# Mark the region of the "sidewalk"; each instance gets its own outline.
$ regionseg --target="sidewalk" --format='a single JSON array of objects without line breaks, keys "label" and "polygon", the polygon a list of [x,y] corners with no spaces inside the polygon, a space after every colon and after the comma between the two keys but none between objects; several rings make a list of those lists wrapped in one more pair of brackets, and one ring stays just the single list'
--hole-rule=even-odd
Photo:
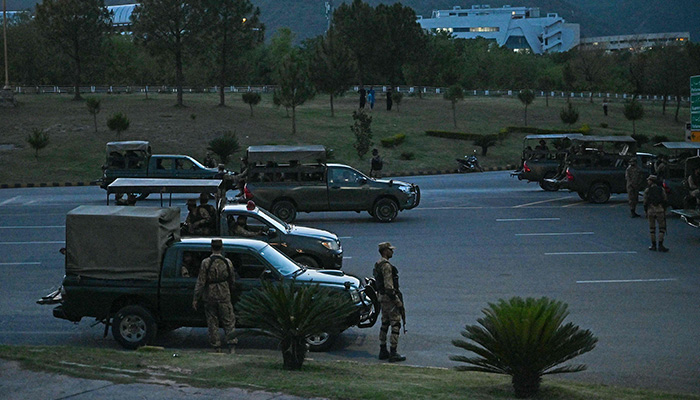
[{"label": "sidewalk", "polygon": [[37,372],[21,369],[19,363],[0,359],[0,399],[45,400],[60,400],[64,399],[79,400],[111,400],[134,399],[165,400],[176,399],[199,400],[236,399],[247,400],[303,400],[304,398],[276,393],[272,393],[260,391],[250,391],[235,388],[225,389],[208,389],[198,388],[173,382],[116,384],[109,381],[91,380],[41,372]]}]

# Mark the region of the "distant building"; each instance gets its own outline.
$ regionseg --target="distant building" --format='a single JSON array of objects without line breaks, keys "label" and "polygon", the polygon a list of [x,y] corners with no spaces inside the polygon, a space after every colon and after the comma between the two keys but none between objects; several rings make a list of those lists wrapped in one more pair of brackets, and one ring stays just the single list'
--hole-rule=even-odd
[{"label": "distant building", "polygon": [[634,51],[642,51],[657,47],[676,45],[681,45],[689,42],[690,38],[689,32],[673,32],[669,33],[658,33],[593,37],[583,38],[579,41],[581,50],[595,50],[600,49],[610,52],[623,50]]},{"label": "distant building", "polygon": [[131,26],[131,15],[138,4],[127,4],[123,5],[107,6],[108,11],[113,12],[112,21],[112,25],[117,28],[122,29],[126,28]]},{"label": "distant building", "polygon": [[529,51],[536,54],[563,52],[567,51],[578,45],[580,38],[580,24],[567,23],[555,13],[550,13],[541,18],[539,8],[505,6],[500,8],[492,8],[487,5],[476,5],[467,10],[457,6],[447,10],[433,10],[431,18],[418,17],[417,21],[423,29],[433,32],[445,31],[450,33],[457,38],[473,39],[481,37],[495,42],[500,46],[504,46],[515,51]]}]

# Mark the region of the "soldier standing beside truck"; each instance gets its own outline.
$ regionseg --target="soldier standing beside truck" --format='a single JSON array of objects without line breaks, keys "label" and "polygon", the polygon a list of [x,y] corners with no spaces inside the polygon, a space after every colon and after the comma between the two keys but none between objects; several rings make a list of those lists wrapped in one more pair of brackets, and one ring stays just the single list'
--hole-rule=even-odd
[{"label": "soldier standing beside truck", "polygon": [[626,187],[628,197],[628,201],[632,218],[637,218],[641,216],[635,211],[638,203],[638,196],[643,184],[643,171],[638,167],[636,158],[629,159],[629,165],[625,171]]},{"label": "soldier standing beside truck", "polygon": [[649,223],[651,242],[650,251],[657,251],[656,232],[656,226],[658,222],[658,252],[667,252],[670,250],[663,245],[666,231],[666,223],[665,210],[667,199],[666,191],[658,185],[657,176],[651,175],[647,179],[648,186],[644,193],[644,207]]},{"label": "soldier standing beside truck", "polygon": [[[394,247],[388,242],[383,242],[378,245],[379,252],[382,258],[374,265],[374,276],[380,293],[381,309],[381,324],[379,336],[380,344],[380,348],[379,359],[391,362],[398,362],[406,360],[406,357],[397,353],[397,348],[401,325],[401,320],[404,307],[401,294],[399,290],[399,278],[397,268],[388,261],[393,255]],[[391,326],[390,347],[390,351],[387,351],[386,344],[388,331]]]}]

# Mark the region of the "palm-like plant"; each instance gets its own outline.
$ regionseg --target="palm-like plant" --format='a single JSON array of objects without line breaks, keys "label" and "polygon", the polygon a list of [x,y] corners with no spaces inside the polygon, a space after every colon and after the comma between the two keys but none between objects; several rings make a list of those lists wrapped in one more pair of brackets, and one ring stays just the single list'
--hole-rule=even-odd
[{"label": "palm-like plant", "polygon": [[250,334],[272,337],[280,340],[284,369],[295,370],[301,369],[307,350],[306,338],[320,333],[335,334],[343,329],[346,320],[355,311],[346,292],[339,293],[317,285],[311,286],[299,286],[292,283],[278,284],[263,281],[261,289],[246,293],[237,304],[237,315],[243,325],[254,327]]},{"label": "palm-like plant", "polygon": [[489,307],[483,310],[485,317],[476,320],[480,325],[467,325],[461,335],[467,340],[453,340],[453,345],[477,354],[480,357],[450,356],[451,360],[471,364],[471,366],[458,366],[457,370],[485,372],[510,375],[516,396],[520,398],[534,396],[539,390],[542,375],[561,373],[578,372],[587,369],[584,364],[557,366],[594,348],[597,340],[589,330],[583,330],[571,323],[562,325],[564,319],[568,316],[567,304],[544,297],[539,299],[514,297],[507,301],[502,299],[496,304],[489,303]]}]

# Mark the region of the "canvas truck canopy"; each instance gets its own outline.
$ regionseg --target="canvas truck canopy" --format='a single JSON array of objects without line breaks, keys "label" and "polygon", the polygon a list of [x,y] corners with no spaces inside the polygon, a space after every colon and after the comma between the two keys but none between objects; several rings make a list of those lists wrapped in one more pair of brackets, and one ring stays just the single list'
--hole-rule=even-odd
[{"label": "canvas truck canopy", "polygon": [[534,140],[544,140],[567,139],[571,139],[584,137],[584,135],[580,133],[564,133],[560,134],[533,134],[525,136],[524,141]]},{"label": "canvas truck canopy", "polygon": [[294,160],[300,164],[311,163],[325,163],[326,159],[326,150],[324,146],[320,145],[302,145],[298,146],[274,145],[266,145],[262,146],[249,146],[247,152],[248,162],[253,165],[262,163],[263,164],[270,162],[277,163],[289,163]]},{"label": "canvas truck canopy", "polygon": [[149,141],[117,141],[115,142],[108,142],[106,146],[106,151],[108,155],[113,152],[117,152],[121,153],[127,151],[139,151],[151,154],[151,149]]},{"label": "canvas truck canopy", "polygon": [[154,280],[159,278],[161,261],[165,250],[169,243],[180,240],[180,208],[164,208],[117,206],[80,206],[69,212],[66,217],[66,275],[79,275],[85,277],[104,279],[120,279]]}]

